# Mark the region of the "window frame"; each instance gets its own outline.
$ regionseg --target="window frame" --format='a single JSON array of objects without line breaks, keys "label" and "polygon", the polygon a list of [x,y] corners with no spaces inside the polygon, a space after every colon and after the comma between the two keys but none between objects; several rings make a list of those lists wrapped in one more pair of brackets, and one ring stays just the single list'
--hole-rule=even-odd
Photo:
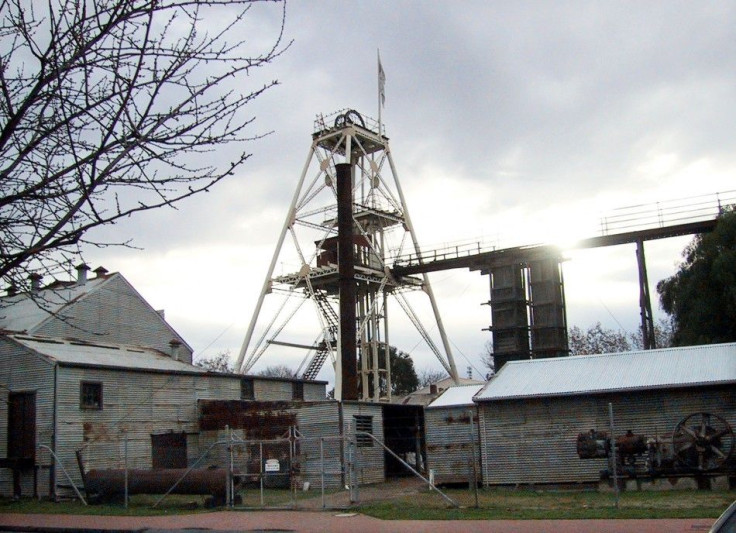
[{"label": "window frame", "polygon": [[372,438],[366,435],[360,434],[358,433],[368,433],[373,436],[373,415],[363,415],[359,414],[353,416],[356,440],[356,447],[374,447],[374,442]]},{"label": "window frame", "polygon": [[[99,381],[90,381],[84,380],[80,382],[80,409],[98,411],[103,410],[104,404],[104,390],[103,383]],[[89,401],[91,399],[97,399],[97,402]]]},{"label": "window frame", "polygon": [[292,400],[304,401],[304,382],[300,381],[292,381]]},{"label": "window frame", "polygon": [[255,400],[255,393],[254,378],[241,378],[240,383],[240,400],[250,401]]}]

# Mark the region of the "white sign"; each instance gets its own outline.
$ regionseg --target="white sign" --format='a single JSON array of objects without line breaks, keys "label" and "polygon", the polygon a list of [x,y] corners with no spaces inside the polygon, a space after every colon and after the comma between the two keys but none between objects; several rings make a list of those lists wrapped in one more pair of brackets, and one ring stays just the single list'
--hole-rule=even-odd
[{"label": "white sign", "polygon": [[268,472],[279,472],[280,470],[280,465],[278,460],[276,459],[268,459],[265,464],[265,471]]}]

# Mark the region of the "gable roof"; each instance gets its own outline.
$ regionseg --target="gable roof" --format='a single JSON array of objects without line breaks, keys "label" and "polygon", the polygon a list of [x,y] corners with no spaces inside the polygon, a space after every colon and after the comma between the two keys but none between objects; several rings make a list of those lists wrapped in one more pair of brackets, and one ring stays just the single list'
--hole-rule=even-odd
[{"label": "gable roof", "polygon": [[54,284],[39,291],[37,298],[32,298],[27,292],[1,298],[2,306],[0,310],[0,329],[19,332],[31,332],[66,307],[77,301],[106,283],[116,274],[112,274],[89,279],[86,283]]},{"label": "gable roof", "polygon": [[612,392],[736,383],[736,343],[670,348],[642,351],[584,356],[576,356],[508,362],[489,382],[475,398],[477,402],[538,397],[563,396]]},{"label": "gable roof", "polygon": [[39,333],[44,325],[53,320],[66,309],[70,308],[92,294],[103,289],[107,285],[119,281],[149,309],[153,320],[159,321],[178,340],[192,353],[192,347],[174,329],[143,297],[122,274],[116,272],[101,274],[87,280],[83,283],[73,282],[54,282],[38,292],[38,297],[34,298],[27,293],[18,294],[0,298],[0,329],[7,332],[32,334]]},{"label": "gable roof", "polygon": [[438,397],[429,404],[427,408],[455,407],[468,406],[474,406],[473,398],[484,386],[484,384],[474,384],[472,385],[464,385],[452,386],[448,388]]},{"label": "gable roof", "polygon": [[56,362],[64,366],[87,366],[122,369],[193,373],[200,374],[208,374],[207,370],[175,359],[157,350],[150,348],[108,343],[93,343],[81,341],[36,336],[18,335],[6,335],[6,337],[42,356],[52,362]]}]

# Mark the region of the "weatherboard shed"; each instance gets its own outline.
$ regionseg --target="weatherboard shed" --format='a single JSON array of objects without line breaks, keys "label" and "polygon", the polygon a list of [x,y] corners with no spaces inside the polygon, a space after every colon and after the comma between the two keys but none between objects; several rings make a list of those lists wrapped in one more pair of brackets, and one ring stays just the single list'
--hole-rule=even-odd
[{"label": "weatherboard shed", "polygon": [[621,353],[508,362],[474,398],[479,408],[482,470],[484,485],[567,484],[596,484],[607,465],[606,458],[582,460],[577,456],[576,435],[593,429],[607,431],[609,427],[609,403],[612,407],[617,435],[627,431],[670,441],[675,427],[692,413],[711,413],[724,419],[733,428],[736,424],[736,343],[682,347]]}]

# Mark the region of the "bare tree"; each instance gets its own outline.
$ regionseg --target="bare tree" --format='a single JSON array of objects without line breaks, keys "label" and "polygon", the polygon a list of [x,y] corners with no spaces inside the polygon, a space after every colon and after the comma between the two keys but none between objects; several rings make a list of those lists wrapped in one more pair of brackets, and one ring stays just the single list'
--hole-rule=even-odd
[{"label": "bare tree", "polygon": [[421,370],[417,373],[418,381],[418,388],[423,388],[449,377],[446,371],[435,369],[428,368]]},{"label": "bare tree", "polygon": [[267,377],[290,378],[296,378],[298,377],[295,371],[285,365],[273,365],[267,367],[263,370],[257,373],[257,375]]},{"label": "bare tree", "polygon": [[[168,206],[206,190],[236,171],[249,157],[242,144],[261,135],[248,133],[253,120],[245,106],[278,82],[269,81],[247,90],[246,78],[278,57],[290,45],[282,41],[286,6],[279,6],[280,28],[267,45],[249,43],[243,37],[243,28],[252,9],[271,9],[266,2],[235,0],[0,0],[0,275],[7,284],[23,289],[30,273],[55,274],[80,258],[82,246],[131,245],[125,238],[118,242],[88,240],[90,230],[142,211]],[[229,160],[218,150],[225,145],[234,146]]]},{"label": "bare tree", "polygon": [[495,363],[493,347],[493,342],[490,340],[485,343],[483,352],[481,354],[481,360],[483,364],[488,370],[488,371],[485,377],[486,380],[495,374]]},{"label": "bare tree", "polygon": [[571,355],[582,355],[624,352],[631,350],[631,344],[630,335],[623,331],[604,328],[599,321],[584,331],[577,326],[571,327],[568,333],[568,340]]},{"label": "bare tree", "polygon": [[204,357],[196,358],[193,364],[197,366],[213,372],[226,373],[234,373],[234,368],[230,350],[227,350],[209,358]]}]

